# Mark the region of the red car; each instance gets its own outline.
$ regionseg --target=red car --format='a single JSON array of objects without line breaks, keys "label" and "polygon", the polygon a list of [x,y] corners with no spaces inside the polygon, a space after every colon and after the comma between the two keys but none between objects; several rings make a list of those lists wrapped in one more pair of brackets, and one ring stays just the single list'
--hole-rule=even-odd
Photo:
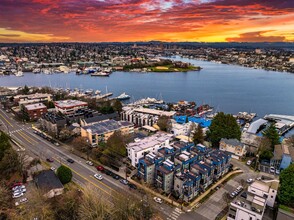
[{"label": "red car", "polygon": [[104,167],[102,166],[98,166],[96,167],[98,171],[104,171]]},{"label": "red car", "polygon": [[13,188],[17,186],[22,186],[24,184],[21,182],[16,182],[11,184],[11,188]]}]

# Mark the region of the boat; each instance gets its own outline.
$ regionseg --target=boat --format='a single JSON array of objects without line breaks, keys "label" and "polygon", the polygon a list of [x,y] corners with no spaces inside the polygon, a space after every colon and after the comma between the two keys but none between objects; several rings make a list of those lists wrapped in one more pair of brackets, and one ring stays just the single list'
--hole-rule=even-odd
[{"label": "boat", "polygon": [[123,93],[116,98],[119,100],[125,100],[130,99],[130,98],[129,94],[128,96],[125,92]]},{"label": "boat", "polygon": [[35,68],[35,70],[34,68],[32,72],[35,74],[41,73],[41,69],[39,68]]},{"label": "boat", "polygon": [[96,73],[92,73],[91,76],[100,76],[107,77],[111,74],[110,73],[102,72],[94,72]]},{"label": "boat", "polygon": [[17,71],[17,73],[15,73],[15,76],[21,77],[24,76],[22,71]]}]

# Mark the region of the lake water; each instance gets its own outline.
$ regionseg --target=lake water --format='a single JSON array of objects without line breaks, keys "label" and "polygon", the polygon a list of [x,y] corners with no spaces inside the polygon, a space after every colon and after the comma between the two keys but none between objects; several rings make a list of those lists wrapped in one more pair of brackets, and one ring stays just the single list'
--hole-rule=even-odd
[{"label": "lake water", "polygon": [[179,60],[192,63],[203,68],[201,71],[193,71],[185,73],[180,72],[172,73],[147,73],[125,72],[114,72],[108,77],[91,77],[90,75],[60,74],[46,75],[42,74],[24,73],[24,77],[8,76],[0,77],[0,86],[47,86],[68,88],[97,89],[105,93],[107,86],[108,92],[113,92],[115,97],[125,91],[129,95],[135,100],[140,98],[149,97],[161,98],[168,102],[176,102],[180,100],[196,101],[198,105],[205,103],[214,106],[216,110],[234,114],[240,111],[255,112],[261,117],[269,113],[294,115],[294,74],[268,71],[257,69],[253,69],[232,65],[227,65],[189,59],[177,58]]}]

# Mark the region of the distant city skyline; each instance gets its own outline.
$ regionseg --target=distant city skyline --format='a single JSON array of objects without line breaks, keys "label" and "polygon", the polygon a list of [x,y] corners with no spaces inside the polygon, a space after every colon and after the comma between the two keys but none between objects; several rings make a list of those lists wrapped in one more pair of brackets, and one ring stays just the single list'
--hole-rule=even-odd
[{"label": "distant city skyline", "polygon": [[50,0],[1,0],[0,9],[0,42],[114,42],[147,41],[153,40],[179,42],[187,41],[196,42],[294,42],[294,0],[193,0],[100,0],[60,0],[56,1]]}]

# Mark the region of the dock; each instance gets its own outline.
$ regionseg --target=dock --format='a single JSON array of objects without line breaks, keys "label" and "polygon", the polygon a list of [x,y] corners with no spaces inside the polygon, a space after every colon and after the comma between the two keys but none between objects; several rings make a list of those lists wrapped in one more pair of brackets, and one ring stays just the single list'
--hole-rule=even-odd
[{"label": "dock", "polygon": [[108,93],[104,94],[95,96],[97,100],[98,99],[101,99],[109,97],[113,95],[113,93]]},{"label": "dock", "polygon": [[275,125],[278,130],[279,130],[279,134],[282,135],[293,128],[294,126],[294,116],[287,115],[269,114],[264,116],[264,119],[271,121],[275,121],[276,122]]}]

